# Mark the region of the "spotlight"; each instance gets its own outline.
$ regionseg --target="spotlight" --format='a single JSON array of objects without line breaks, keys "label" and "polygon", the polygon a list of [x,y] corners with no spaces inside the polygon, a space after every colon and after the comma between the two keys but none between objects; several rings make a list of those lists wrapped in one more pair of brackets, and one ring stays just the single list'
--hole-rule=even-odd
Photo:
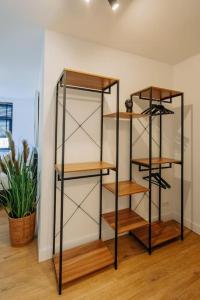
[{"label": "spotlight", "polygon": [[113,11],[114,10],[115,10],[119,8],[119,4],[118,0],[108,0],[109,3]]}]

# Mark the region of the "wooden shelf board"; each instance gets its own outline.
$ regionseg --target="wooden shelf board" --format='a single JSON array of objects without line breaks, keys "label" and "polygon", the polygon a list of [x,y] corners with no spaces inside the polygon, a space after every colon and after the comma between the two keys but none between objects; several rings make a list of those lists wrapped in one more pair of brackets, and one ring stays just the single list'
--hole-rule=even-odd
[{"label": "wooden shelf board", "polygon": [[[161,157],[163,158],[154,158],[156,157],[152,158],[152,163],[153,165],[158,164],[162,164],[171,163],[178,164],[182,161],[178,160],[169,158]],[[145,166],[149,166],[149,158],[140,158],[138,159],[133,159],[132,162],[136,164]]]},{"label": "wooden shelf board", "polygon": [[[64,173],[76,172],[91,171],[109,169],[115,169],[115,166],[109,163],[102,161],[98,162],[91,162],[77,163],[73,163],[65,164],[64,167]],[[58,173],[61,173],[61,165],[57,164],[56,166],[55,164],[55,168]]]},{"label": "wooden shelf board", "polygon": [[[110,251],[107,247],[102,241],[98,240],[93,242],[70,249],[63,252],[63,270],[62,274],[63,278],[63,285],[67,283],[89,274],[106,267],[114,263],[113,257]],[[54,256],[54,262],[57,280],[58,280],[59,268],[59,256]]]},{"label": "wooden shelf board", "polygon": [[[137,113],[131,112],[133,113],[125,112],[119,112],[119,118],[122,119],[140,118],[147,117],[147,115],[139,113]],[[104,117],[109,118],[116,118],[117,114],[116,111],[115,113],[105,114]]]},{"label": "wooden shelf board", "polygon": [[[148,191],[149,191],[149,189],[143,186],[136,183],[137,182],[126,181],[122,181],[118,183],[118,195],[119,197],[140,193],[144,193]],[[105,188],[111,192],[115,194],[115,182],[113,183],[109,183],[103,184],[104,188]]]},{"label": "wooden shelf board", "polygon": [[[166,242],[174,239],[180,237],[181,232],[180,229],[180,224],[173,220],[169,220],[171,221],[163,222],[156,222],[152,224],[152,247],[155,247]],[[138,228],[132,231],[134,235],[138,239],[147,247],[148,247],[148,225],[145,226],[140,228]]]},{"label": "wooden shelf board", "polygon": [[[73,70],[69,69],[64,69],[64,70],[60,78],[62,78],[62,84],[64,84],[68,86],[75,87],[90,89],[95,90],[102,90],[107,88],[111,85],[120,80],[117,79],[108,77],[100,75],[78,71]],[[65,75],[67,76],[62,76]]]},{"label": "wooden shelf board", "polygon": [[[118,211],[118,231],[119,235],[121,233],[127,232],[134,229],[141,227],[147,224],[147,221],[146,221],[141,217],[133,211],[131,209],[127,208],[128,209],[123,209]],[[106,213],[102,216],[106,222],[110,225],[112,229],[115,229],[115,212],[108,212],[110,213]]]},{"label": "wooden shelf board", "polygon": [[150,100],[151,88],[152,90],[152,100],[157,101],[169,99],[172,97],[180,96],[182,93],[183,92],[168,89],[151,86],[151,87],[146,88],[133,93],[132,94],[131,96],[137,96],[145,99]]}]

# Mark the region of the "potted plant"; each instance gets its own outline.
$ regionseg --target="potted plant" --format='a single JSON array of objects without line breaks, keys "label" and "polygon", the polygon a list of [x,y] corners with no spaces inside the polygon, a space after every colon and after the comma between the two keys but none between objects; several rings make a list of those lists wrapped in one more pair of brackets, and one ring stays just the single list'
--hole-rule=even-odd
[{"label": "potted plant", "polygon": [[35,228],[35,215],[37,202],[36,198],[37,188],[36,171],[36,167],[34,163],[34,152],[29,150],[28,144],[24,139],[22,142],[22,151],[18,151],[18,154],[16,154],[15,145],[11,133],[7,132],[6,134],[9,143],[10,153],[2,158],[0,158],[0,163],[1,171],[6,174],[7,178],[7,183],[5,186],[5,181],[1,183],[3,187],[4,192],[3,199],[3,206],[5,210],[8,215],[9,223],[9,228],[11,244],[13,246],[21,246],[26,244],[33,240],[34,236]]}]

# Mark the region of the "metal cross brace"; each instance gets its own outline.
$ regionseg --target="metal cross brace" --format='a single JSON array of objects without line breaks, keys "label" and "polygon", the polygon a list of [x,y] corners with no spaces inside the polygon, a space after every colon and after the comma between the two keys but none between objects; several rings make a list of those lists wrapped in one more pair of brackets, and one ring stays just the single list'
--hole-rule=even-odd
[{"label": "metal cross brace", "polygon": [[[90,219],[94,221],[98,226],[100,224],[85,210],[79,205],[77,204],[75,200],[74,200],[68,195],[64,192],[64,196],[66,196],[78,209],[79,207],[81,211],[82,210],[89,218],[90,216]],[[57,186],[56,188],[60,191],[62,190]]]},{"label": "metal cross brace", "polygon": [[[90,139],[99,149],[100,147],[100,146],[91,136],[86,130],[82,127],[84,123],[85,123],[100,109],[101,105],[99,105],[85,120],[81,123],[79,123],[71,113],[66,109],[67,114],[73,119],[78,126],[65,140],[65,144],[75,133],[75,132],[79,130],[79,129],[83,129],[82,130]],[[62,147],[62,144],[57,147],[57,150]],[[59,102],[59,103],[61,106],[63,105]]]},{"label": "metal cross brace", "polygon": [[[89,196],[99,183],[99,181],[98,181],[89,192],[88,192],[79,205],[76,203],[76,207],[77,206],[73,213],[72,214],[65,222],[63,225],[63,229],[67,224],[72,218],[78,210],[78,209],[82,209],[83,210],[81,206]],[[59,235],[60,231],[58,231],[55,236],[56,238]],[[72,200],[73,203],[75,203],[75,201],[74,201],[71,199],[65,194],[70,200]],[[96,223],[99,224],[96,221],[96,220],[91,217],[92,216],[90,216],[93,220],[94,222],[94,219]],[[57,188],[59,189],[58,186]],[[86,214],[88,215],[87,212]]]},{"label": "metal cross brace", "polygon": [[[149,133],[148,129],[149,125],[145,126],[141,121],[142,120],[138,119],[139,122],[144,129],[137,139],[132,143],[132,146],[134,146],[141,137],[145,131],[149,134]],[[158,148],[159,146],[159,145],[157,141],[152,137],[153,142],[155,143]],[[155,117],[151,118],[154,120]]]},{"label": "metal cross brace", "polygon": [[[134,209],[134,211],[136,211],[138,207],[139,207],[143,200],[145,196],[147,197],[146,193],[145,192],[139,201]],[[152,200],[152,204],[158,209],[158,205],[153,201]]]}]

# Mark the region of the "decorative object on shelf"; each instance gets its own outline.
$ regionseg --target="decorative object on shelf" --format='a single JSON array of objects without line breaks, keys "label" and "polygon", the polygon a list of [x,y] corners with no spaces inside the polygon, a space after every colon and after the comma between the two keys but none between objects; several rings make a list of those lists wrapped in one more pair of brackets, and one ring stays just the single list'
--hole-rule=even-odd
[{"label": "decorative object on shelf", "polygon": [[151,183],[156,184],[154,185],[160,186],[160,187],[165,189],[170,188],[171,188],[171,187],[168,182],[161,177],[159,173],[152,173],[151,176],[147,176],[143,177],[143,179],[148,181],[151,180]]},{"label": "decorative object on shelf", "polygon": [[133,104],[133,103],[132,99],[127,99],[125,102],[126,112],[132,112]]},{"label": "decorative object on shelf", "polygon": [[152,115],[158,115],[162,114],[163,115],[170,114],[174,114],[174,112],[168,109],[162,105],[152,104],[151,108],[148,108],[141,113],[144,114],[148,114],[152,113]]},{"label": "decorative object on shelf", "polygon": [[7,184],[1,180],[1,182],[4,192],[3,198],[4,196],[3,206],[8,216],[9,220],[9,225],[11,245],[14,246],[22,246],[32,241],[34,237],[35,227],[35,214],[37,202],[37,178],[36,174],[37,166],[34,159],[34,151],[30,151],[28,144],[25,140],[22,141],[23,149],[16,154],[15,145],[11,133],[7,132],[6,135],[8,139],[9,143],[10,153],[2,158],[0,158],[0,163],[1,171],[6,174],[7,178]]}]

